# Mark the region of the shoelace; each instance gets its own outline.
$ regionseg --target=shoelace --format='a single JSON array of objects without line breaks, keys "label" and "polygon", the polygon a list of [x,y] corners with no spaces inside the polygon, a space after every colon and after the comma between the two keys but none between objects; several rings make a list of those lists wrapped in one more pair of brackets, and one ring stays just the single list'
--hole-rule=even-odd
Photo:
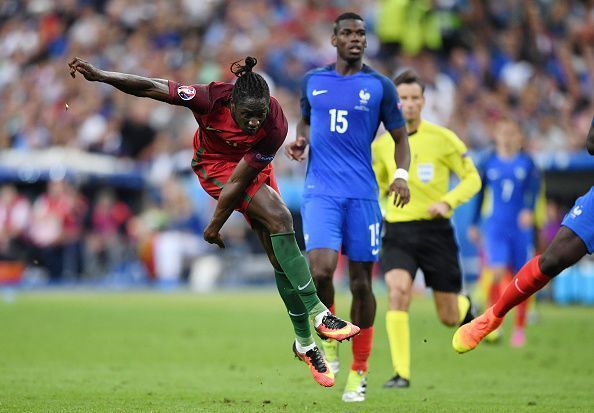
[{"label": "shoelace", "polygon": [[310,360],[315,369],[319,372],[322,373],[326,372],[327,370],[326,364],[321,353],[317,347],[315,348],[310,350],[305,353],[306,355]]},{"label": "shoelace", "polygon": [[348,324],[344,321],[331,314],[323,317],[322,322],[323,325],[331,329],[339,329],[344,327]]}]

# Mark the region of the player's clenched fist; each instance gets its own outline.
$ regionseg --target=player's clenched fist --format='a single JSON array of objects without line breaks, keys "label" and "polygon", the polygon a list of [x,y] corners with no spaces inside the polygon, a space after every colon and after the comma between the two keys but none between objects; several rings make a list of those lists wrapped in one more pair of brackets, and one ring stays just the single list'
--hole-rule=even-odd
[{"label": "player's clenched fist", "polygon": [[75,57],[68,65],[70,69],[70,74],[74,79],[76,72],[82,73],[86,80],[93,81],[97,81],[101,80],[102,74],[101,76],[102,71],[96,68],[91,64],[77,57]]},{"label": "player's clenched fist", "polygon": [[289,158],[294,160],[301,161],[305,159],[305,151],[307,147],[307,140],[301,136],[296,138],[296,140],[292,142],[285,146],[285,153]]},{"label": "player's clenched fist", "polygon": [[217,230],[212,229],[209,224],[209,226],[205,229],[203,236],[205,241],[206,241],[211,244],[215,244],[221,248],[225,248],[225,245],[220,234]]}]

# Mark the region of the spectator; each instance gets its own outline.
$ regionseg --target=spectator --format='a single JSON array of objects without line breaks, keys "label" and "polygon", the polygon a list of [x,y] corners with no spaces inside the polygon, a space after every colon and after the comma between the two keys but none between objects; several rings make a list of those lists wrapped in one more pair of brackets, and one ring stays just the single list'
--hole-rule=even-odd
[{"label": "spectator", "polygon": [[5,184],[0,187],[0,260],[23,260],[26,242],[26,230],[31,211],[31,206],[29,200],[25,197],[19,194],[15,186],[10,184]]},{"label": "spectator", "polygon": [[170,179],[163,186],[161,191],[162,203],[162,209],[166,212],[167,216],[165,223],[155,236],[153,246],[153,254],[157,279],[164,285],[174,285],[181,281],[182,277],[186,276],[193,260],[211,248],[202,239],[201,235],[204,229],[205,225],[193,210],[188,197],[180,183],[174,179]]},{"label": "spectator", "polygon": [[91,276],[99,276],[107,274],[126,259],[129,253],[129,244],[126,232],[126,226],[132,214],[130,209],[124,202],[117,200],[113,190],[105,189],[98,193],[91,216],[90,230],[86,236],[85,249],[85,273]]},{"label": "spectator", "polygon": [[29,235],[36,253],[42,266],[47,270],[50,282],[59,282],[67,278],[79,277],[81,267],[81,256],[83,223],[87,210],[86,201],[71,183],[63,179],[50,181],[46,192],[40,195],[33,204],[32,215]]}]

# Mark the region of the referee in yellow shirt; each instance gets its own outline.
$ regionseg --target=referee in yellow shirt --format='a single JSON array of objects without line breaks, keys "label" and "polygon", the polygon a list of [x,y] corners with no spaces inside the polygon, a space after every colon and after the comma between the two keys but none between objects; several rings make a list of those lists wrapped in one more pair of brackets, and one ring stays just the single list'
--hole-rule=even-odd
[{"label": "referee in yellow shirt", "polygon": [[[462,286],[462,276],[458,259],[458,248],[449,218],[456,207],[468,201],[481,188],[481,179],[472,161],[467,155],[467,147],[452,131],[421,119],[421,114],[424,104],[424,85],[413,70],[406,70],[394,80],[400,99],[408,133],[411,158],[408,183],[411,196],[410,202],[402,208],[397,208],[388,199],[388,189],[397,168],[393,158],[394,144],[389,134],[382,135],[372,144],[373,164],[380,190],[380,196],[384,210],[385,229],[380,260],[389,294],[389,307],[386,317],[386,322],[394,372],[394,376],[383,385],[387,388],[410,387],[410,336],[408,311],[411,301],[413,280],[419,267],[423,272],[426,285],[432,289],[437,312],[442,323],[448,326],[462,325],[472,319],[469,299],[460,293]],[[460,178],[460,182],[450,191],[450,176],[452,172]]]}]

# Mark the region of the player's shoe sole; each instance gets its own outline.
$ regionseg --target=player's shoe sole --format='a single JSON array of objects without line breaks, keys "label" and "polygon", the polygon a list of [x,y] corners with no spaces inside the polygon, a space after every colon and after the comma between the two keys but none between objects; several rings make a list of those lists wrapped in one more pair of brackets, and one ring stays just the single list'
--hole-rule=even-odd
[{"label": "player's shoe sole", "polygon": [[473,350],[482,340],[486,336],[501,325],[504,319],[502,316],[501,318],[494,316],[492,307],[488,309],[481,315],[470,322],[458,328],[453,337],[452,342],[452,346],[455,351],[461,354]]},{"label": "player's shoe sole", "polygon": [[298,352],[295,343],[293,345],[293,351],[296,357],[307,364],[314,379],[317,383],[325,387],[332,387],[335,383],[335,379],[334,375],[328,366],[321,352],[317,347],[304,353]]},{"label": "player's shoe sole", "polygon": [[321,324],[315,328],[316,331],[319,337],[325,340],[332,339],[340,342],[344,340],[348,340],[356,335],[360,333],[360,328],[357,326],[347,321],[341,319],[330,313],[323,317]]}]

